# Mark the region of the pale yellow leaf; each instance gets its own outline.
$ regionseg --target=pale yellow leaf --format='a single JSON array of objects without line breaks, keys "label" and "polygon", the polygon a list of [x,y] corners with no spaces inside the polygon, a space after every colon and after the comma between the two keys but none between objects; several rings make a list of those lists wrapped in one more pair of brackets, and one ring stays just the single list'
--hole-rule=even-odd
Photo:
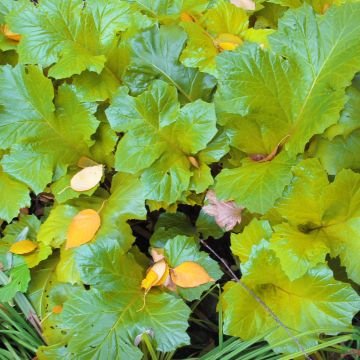
[{"label": "pale yellow leaf", "polygon": [[86,167],[74,175],[71,180],[70,185],[71,188],[76,191],[85,191],[89,190],[97,185],[100,181],[103,175],[103,165],[96,165],[94,166]]}]

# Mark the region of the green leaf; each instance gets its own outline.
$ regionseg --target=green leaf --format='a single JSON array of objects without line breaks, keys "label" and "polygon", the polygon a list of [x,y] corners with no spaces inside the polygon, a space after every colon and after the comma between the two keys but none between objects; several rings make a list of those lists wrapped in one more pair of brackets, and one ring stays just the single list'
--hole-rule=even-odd
[{"label": "green leaf", "polygon": [[[340,112],[345,103],[345,87],[349,85],[354,75],[360,68],[360,57],[353,54],[360,54],[360,46],[359,42],[360,26],[357,20],[360,13],[360,4],[345,4],[340,7],[332,7],[321,17],[317,16],[309,6],[304,6],[300,9],[287,11],[280,21],[278,32],[270,37],[271,51],[264,51],[254,45],[245,45],[233,52],[225,52],[218,57],[219,85],[216,101],[220,112],[227,114],[229,119],[239,119],[243,125],[237,135],[242,151],[249,153],[254,147],[248,148],[249,139],[254,142],[252,135],[257,139],[258,148],[255,153],[269,154],[284,137],[290,135],[285,146],[288,152],[292,155],[303,152],[305,145],[314,134],[322,133],[325,129],[338,121]],[[311,121],[315,116],[319,121]]]},{"label": "green leaf", "polygon": [[59,282],[68,283],[72,285],[80,282],[80,277],[79,272],[76,265],[74,253],[74,249],[66,249],[62,248],[60,251],[60,259],[56,267],[56,277]]},{"label": "green leaf", "polygon": [[44,318],[51,309],[49,309],[48,301],[49,297],[49,292],[53,285],[56,281],[55,269],[58,262],[58,257],[54,254],[31,271],[31,279],[27,293],[28,297],[35,309],[38,316]]},{"label": "green leaf", "polygon": [[10,154],[4,156],[1,162],[3,168],[6,173],[14,177],[27,185],[37,194],[43,191],[44,188],[52,181],[53,173],[52,168],[54,167],[50,157],[46,156],[40,156],[35,146],[35,148],[30,144],[24,145],[16,144],[12,146]]},{"label": "green leaf", "polygon": [[116,239],[121,246],[123,253],[129,250],[134,240],[130,227],[127,223],[127,220],[132,219],[137,219],[141,220],[146,218],[145,200],[142,187],[138,179],[135,176],[119,173],[113,177],[110,195],[103,203],[102,208],[99,212],[101,219],[101,225],[95,238],[96,241],[109,238]]},{"label": "green leaf", "polygon": [[[290,330],[294,336],[305,331],[320,329],[328,329],[333,334],[350,325],[353,315],[357,312],[360,305],[359,297],[349,284],[345,284],[333,279],[332,273],[324,264],[308,270],[306,274],[294,281],[290,281],[281,270],[279,261],[268,247],[268,243],[264,241],[258,245],[254,247],[243,276],[242,281],[255,292]],[[276,323],[272,316],[238,283],[226,283],[223,297],[224,305],[224,332],[229,335],[238,336],[244,339],[249,339],[267,331],[276,328],[265,338],[271,345],[288,337],[284,329]],[[275,348],[275,352],[283,352],[290,353],[299,350],[297,344],[292,340]],[[318,334],[304,336],[298,339],[304,348],[316,345],[318,341]]]},{"label": "green leaf", "polygon": [[[19,256],[14,256],[12,260],[11,267],[8,271],[5,271],[5,276],[6,274],[8,283],[4,283],[4,276],[1,276],[0,297],[0,302],[5,303],[11,301],[17,292],[26,292],[30,278],[30,272],[26,264],[23,259]],[[6,264],[5,260],[6,256],[5,254],[0,254],[0,260],[2,264]],[[4,269],[0,270],[4,271]]]},{"label": "green leaf", "polygon": [[91,286],[91,290],[77,292],[65,303],[61,317],[57,323],[60,327],[70,329],[68,340],[68,350],[77,356],[91,358],[121,358],[125,356],[130,359],[141,359],[141,352],[133,344],[136,336],[148,329],[154,330],[154,339],[157,349],[164,352],[173,350],[177,347],[189,343],[189,338],[186,332],[188,326],[187,320],[191,310],[173,294],[156,292],[147,294],[145,307],[142,311],[138,311],[143,305],[143,292],[140,286],[145,272],[135,261],[131,254],[122,257],[123,251],[117,241],[108,238],[91,245],[86,245],[78,249],[77,261],[82,280]]},{"label": "green leaf", "polygon": [[189,11],[194,12],[199,12],[204,9],[205,9],[209,1],[207,0],[201,0],[197,1],[191,0],[155,0],[157,1],[149,0],[136,0],[134,1],[140,9],[144,11],[151,16],[156,17],[160,20],[165,22],[171,19],[179,16],[181,12],[185,12]]},{"label": "green leaf", "polygon": [[272,235],[273,231],[269,222],[265,220],[258,220],[254,218],[249,225],[245,227],[242,233],[235,234],[231,234],[231,250],[233,254],[239,257],[241,263],[246,263],[250,256],[253,246],[254,246],[260,243],[262,239],[269,240]]},{"label": "green leaf", "polygon": [[[56,108],[53,103],[54,91],[50,80],[45,77],[40,68],[31,65],[26,69],[20,65],[14,68],[6,66],[1,68],[0,79],[0,102],[3,106],[0,116],[0,148],[7,148],[16,143],[15,149],[4,159],[4,167],[15,177],[34,187],[37,192],[43,190],[44,186],[53,176],[57,177],[65,173],[66,166],[76,162],[82,156],[88,154],[88,148],[93,142],[90,138],[98,126],[98,120],[92,115],[95,109],[87,104],[81,102],[78,98],[74,88],[65,84],[59,87],[55,102]],[[28,162],[36,168],[41,168],[45,178],[41,177],[38,171],[32,171],[26,166]]]},{"label": "green leaf", "polygon": [[18,49],[21,63],[39,64],[45,67],[52,65],[49,72],[49,76],[59,79],[69,77],[87,70],[100,73],[105,65],[107,52],[116,42],[116,32],[124,30],[129,26],[129,5],[124,1],[114,1],[106,0],[92,1],[84,8],[82,0],[43,0],[36,6],[29,2],[27,7],[9,18],[10,26],[17,32],[24,35]]},{"label": "green leaf", "polygon": [[248,29],[249,21],[249,17],[245,10],[240,7],[238,7],[227,1],[220,0],[215,2],[213,6],[202,16],[194,22],[182,22],[181,25],[188,34],[188,40],[187,45],[182,54],[180,59],[183,64],[190,67],[198,67],[201,71],[209,73],[215,76],[217,75],[216,62],[216,58],[222,48],[218,47],[219,43],[227,41],[218,41],[219,36],[227,35],[226,36],[232,35],[239,41],[240,47],[244,40],[261,43],[267,43],[266,37],[273,31],[268,29]]},{"label": "green leaf", "polygon": [[210,237],[217,239],[222,237],[225,231],[221,228],[219,226],[216,222],[215,218],[212,216],[207,215],[203,210],[201,210],[198,217],[196,221],[196,228],[202,239],[206,239]]},{"label": "green leaf", "polygon": [[0,210],[0,218],[8,222],[18,215],[19,209],[30,206],[30,201],[29,190],[26,185],[23,184],[14,179],[13,179],[2,171],[0,166],[0,187],[2,190],[0,196],[0,201],[1,205]]},{"label": "green leaf", "polygon": [[324,193],[325,210],[321,230],[326,237],[331,251],[331,256],[339,256],[342,265],[346,267],[346,271],[350,279],[354,280],[355,282],[360,283],[360,264],[353,256],[360,251],[358,239],[360,232],[360,175],[349,170],[342,170],[337,175],[334,182],[329,185]]},{"label": "green leaf", "polygon": [[[180,235],[168,240],[164,248],[166,258],[171,268],[174,268],[187,261],[191,261],[196,263],[203,267],[212,279],[218,280],[223,275],[216,261],[212,260],[206,252],[199,251],[199,244],[195,239]],[[202,293],[210,288],[215,283],[210,282],[194,288],[182,288],[178,286],[177,290],[180,296],[189,301],[192,301],[200,298]]]},{"label": "green leaf", "polygon": [[360,127],[360,118],[358,110],[360,107],[360,89],[355,85],[356,77],[354,78],[353,85],[346,89],[346,95],[348,99],[342,112],[338,123],[333,125],[327,129],[324,135],[330,140],[331,140],[340,134],[346,138],[354,131]]},{"label": "green leaf", "polygon": [[293,227],[287,224],[282,224],[274,227],[274,233],[270,241],[270,249],[273,249],[279,259],[282,268],[291,281],[301,277],[310,269],[314,268],[318,264],[324,264],[326,256],[329,252],[329,249],[326,244],[326,238],[320,230],[314,230],[308,233],[304,233]]},{"label": "green leaf", "polygon": [[292,177],[291,173],[291,169],[295,161],[289,158],[285,152],[277,156],[272,161],[262,162],[258,162],[248,159],[243,160],[241,168],[229,169],[225,169],[217,176],[215,190],[218,198],[226,200],[233,200],[240,205],[246,207],[249,211],[263,214],[269,210],[274,204],[276,200],[280,198],[286,185],[290,182]]},{"label": "green leaf", "polygon": [[41,243],[37,243],[36,239],[39,228],[41,223],[36,217],[35,215],[20,215],[19,219],[18,221],[14,221],[6,227],[4,232],[5,236],[1,239],[0,246],[0,251],[5,253],[9,251],[12,244],[18,241],[23,240],[30,240],[37,244],[37,248],[32,252],[27,254],[19,255],[26,263],[29,268],[33,268],[50,255],[52,251],[51,247],[45,244]]},{"label": "green leaf", "polygon": [[44,223],[40,227],[37,238],[38,242],[57,248],[61,246],[65,242],[67,238],[67,231],[73,217],[77,214],[78,210],[74,207],[69,205],[60,205],[55,207],[51,210],[50,214]]},{"label": "green leaf", "polygon": [[324,205],[322,199],[322,194],[328,183],[327,175],[320,163],[317,159],[308,159],[301,162],[292,170],[294,177],[284,193],[281,200],[274,206],[280,215],[293,225],[302,225],[311,224],[320,225],[324,209]]},{"label": "green leaf", "polygon": [[162,26],[161,28],[155,27],[143,32],[135,37],[131,42],[132,53],[130,66],[124,80],[131,90],[136,94],[146,89],[152,80],[159,78],[168,82],[176,87],[185,101],[193,101],[200,98],[207,99],[215,85],[215,79],[210,76],[188,68],[181,64],[178,59],[186,40],[186,33],[177,26]]},{"label": "green leaf", "polygon": [[[200,100],[186,105],[180,109],[175,88],[161,81],[155,81],[148,91],[136,97],[132,97],[126,94],[126,89],[120,89],[111,106],[106,113],[113,130],[126,132],[118,145],[115,160],[115,166],[117,170],[130,173],[136,173],[141,172],[141,179],[147,199],[162,201],[172,203],[179,199],[184,191],[188,189],[192,173],[191,164],[188,157],[197,154],[200,150],[204,149],[216,133],[216,118],[213,106]],[[178,142],[179,137],[182,141]]]},{"label": "green leaf", "polygon": [[335,137],[331,140],[321,137],[320,137],[312,144],[311,155],[318,157],[326,170],[331,175],[336,175],[341,169],[353,169],[355,170],[360,169],[360,161],[359,157],[353,155],[360,153],[360,129],[354,131],[345,137],[341,135]]}]

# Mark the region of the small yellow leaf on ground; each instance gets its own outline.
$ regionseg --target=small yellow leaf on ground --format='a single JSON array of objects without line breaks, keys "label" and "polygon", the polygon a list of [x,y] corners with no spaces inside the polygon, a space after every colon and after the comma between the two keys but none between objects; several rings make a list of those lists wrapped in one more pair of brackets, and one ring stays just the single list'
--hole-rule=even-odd
[{"label": "small yellow leaf on ground", "polygon": [[72,178],[70,184],[71,188],[76,191],[85,191],[89,190],[95,186],[99,183],[103,175],[103,165],[96,165],[94,166],[86,167],[78,172]]},{"label": "small yellow leaf on ground", "polygon": [[4,34],[6,38],[16,41],[20,41],[22,35],[14,33],[9,29],[8,25],[3,25],[2,29]]},{"label": "small yellow leaf on ground", "polygon": [[167,276],[168,276],[169,272],[169,268],[165,260],[160,260],[162,261],[157,262],[151,267],[147,273],[146,277],[142,280],[141,287],[145,289],[146,293],[147,292],[154,286],[158,286],[165,282]]},{"label": "small yellow leaf on ground", "polygon": [[170,272],[172,281],[178,286],[188,288],[196,287],[201,285],[215,280],[209,276],[205,269],[197,263],[188,261],[183,263],[171,270]]},{"label": "small yellow leaf on ground", "polygon": [[86,209],[79,212],[73,219],[68,229],[66,247],[67,249],[77,247],[90,241],[91,241],[99,228],[101,223],[100,215],[94,210],[90,209]]},{"label": "small yellow leaf on ground", "polygon": [[15,254],[25,254],[29,253],[33,251],[37,248],[37,244],[29,240],[21,240],[11,245],[10,249],[10,253],[11,252]]},{"label": "small yellow leaf on ground", "polygon": [[58,314],[62,312],[63,307],[61,305],[57,305],[53,307],[52,311],[54,314]]}]

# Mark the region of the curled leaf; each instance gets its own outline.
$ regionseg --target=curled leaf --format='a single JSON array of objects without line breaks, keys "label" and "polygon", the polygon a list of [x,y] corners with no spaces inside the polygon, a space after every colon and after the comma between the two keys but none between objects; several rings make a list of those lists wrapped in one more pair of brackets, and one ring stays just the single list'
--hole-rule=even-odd
[{"label": "curled leaf", "polygon": [[244,208],[236,205],[235,201],[221,201],[217,200],[215,193],[212,189],[207,192],[206,198],[209,202],[209,204],[203,207],[204,212],[209,215],[214,217],[216,222],[219,226],[227,231],[232,230],[236,225],[236,224],[241,222],[241,214]]},{"label": "curled leaf", "polygon": [[97,185],[100,181],[103,175],[103,165],[96,165],[92,166],[86,167],[74,175],[71,180],[70,185],[71,188],[76,191],[85,191],[89,190]]},{"label": "curled leaf", "polygon": [[198,264],[194,262],[189,261],[181,264],[170,271],[171,280],[178,286],[185,288],[189,288],[196,287],[209,282],[216,281],[212,278],[211,278],[204,268]]},{"label": "curled leaf", "polygon": [[33,251],[37,248],[37,244],[29,240],[21,240],[12,244],[9,251],[12,253],[21,255],[22,254],[27,254]]},{"label": "curled leaf", "polygon": [[22,35],[14,33],[10,30],[8,24],[7,26],[6,24],[2,26],[2,30],[6,38],[16,41],[20,41]]},{"label": "curled leaf", "polygon": [[145,289],[145,292],[147,292],[154,286],[159,286],[163,284],[168,276],[169,272],[169,268],[165,260],[162,260],[157,262],[151,267],[147,273],[146,277],[142,280],[141,287]]},{"label": "curled leaf", "polygon": [[191,164],[196,168],[199,169],[200,165],[199,167],[199,163],[198,161],[195,157],[191,156],[189,156],[188,159]]},{"label": "curled leaf", "polygon": [[151,257],[152,255],[153,260],[155,263],[159,261],[164,259],[164,250],[159,248],[152,248],[150,251]]},{"label": "curled leaf", "polygon": [[66,249],[77,247],[90,241],[91,241],[99,228],[101,223],[100,215],[94,210],[90,209],[86,209],[79,212],[73,219],[69,226],[67,236]]}]

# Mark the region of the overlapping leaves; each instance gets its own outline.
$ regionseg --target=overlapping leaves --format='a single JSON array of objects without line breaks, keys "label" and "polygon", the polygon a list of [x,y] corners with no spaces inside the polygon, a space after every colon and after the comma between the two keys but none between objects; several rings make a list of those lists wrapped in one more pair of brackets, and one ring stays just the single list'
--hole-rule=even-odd
[{"label": "overlapping leaves", "polygon": [[[156,351],[171,352],[189,343],[188,322],[191,310],[185,302],[202,299],[223,278],[218,263],[200,248],[202,239],[214,239],[226,261],[232,261],[224,232],[231,230],[231,252],[239,261],[244,286],[227,278],[221,298],[225,333],[245,339],[267,332],[266,339],[277,353],[299,351],[297,341],[282,341],[289,331],[304,348],[317,345],[319,333],[334,334],[349,326],[360,305],[352,285],[360,282],[358,260],[360,231],[359,174],[359,99],[360,43],[360,4],[341,1],[258,1],[249,8],[243,1],[145,0],[40,0],[36,2],[5,0],[0,3],[0,214],[2,234],[0,243],[1,301],[10,301],[18,291],[27,293],[42,320],[43,333],[48,345],[38,349],[38,360],[59,359],[142,358],[138,344],[145,335]],[[99,168],[98,176],[72,186],[73,176],[89,163]],[[163,262],[165,281],[146,282],[158,262]],[[268,308],[286,325],[279,324]],[[340,277],[337,259],[343,269]]]}]

